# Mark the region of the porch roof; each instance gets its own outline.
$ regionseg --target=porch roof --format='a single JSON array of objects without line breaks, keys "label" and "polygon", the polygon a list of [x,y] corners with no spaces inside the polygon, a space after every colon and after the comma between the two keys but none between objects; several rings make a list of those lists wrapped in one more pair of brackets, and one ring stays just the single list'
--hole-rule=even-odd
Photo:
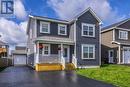
[{"label": "porch roof", "polygon": [[58,37],[46,36],[41,36],[43,37],[39,37],[35,39],[35,42],[40,41],[38,42],[51,43],[55,43],[60,44],[58,43],[69,44],[74,44],[74,40],[73,40],[69,38],[62,37]]},{"label": "porch roof", "polygon": [[130,41],[121,41],[117,40],[119,41],[113,41],[111,42],[117,44],[122,45],[130,45]]}]

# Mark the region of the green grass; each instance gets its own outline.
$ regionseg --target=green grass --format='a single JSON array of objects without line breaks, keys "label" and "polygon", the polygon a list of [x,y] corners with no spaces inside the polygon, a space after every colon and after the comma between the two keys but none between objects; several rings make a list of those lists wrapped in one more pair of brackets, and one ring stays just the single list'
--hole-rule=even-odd
[{"label": "green grass", "polygon": [[104,65],[100,68],[92,69],[81,69],[77,71],[77,73],[83,76],[94,79],[106,82],[107,83],[109,83],[119,87],[130,87],[130,66],[120,65],[115,65],[109,64],[111,65]]},{"label": "green grass", "polygon": [[0,67],[0,72],[4,70],[6,67]]}]

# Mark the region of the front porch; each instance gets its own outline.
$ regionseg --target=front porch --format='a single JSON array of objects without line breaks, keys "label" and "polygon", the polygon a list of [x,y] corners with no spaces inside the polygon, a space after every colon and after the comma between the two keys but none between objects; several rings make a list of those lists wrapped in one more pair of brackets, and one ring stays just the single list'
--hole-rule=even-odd
[{"label": "front porch", "polygon": [[59,43],[54,42],[56,43],[52,42],[54,43],[50,42],[38,41],[37,43],[36,41],[35,47],[36,51],[35,49],[35,67],[36,71],[45,71],[60,70],[65,70],[69,68],[67,67],[72,67],[72,69],[75,69],[77,66],[77,60],[74,55],[74,44],[72,43],[61,43],[57,42]]}]

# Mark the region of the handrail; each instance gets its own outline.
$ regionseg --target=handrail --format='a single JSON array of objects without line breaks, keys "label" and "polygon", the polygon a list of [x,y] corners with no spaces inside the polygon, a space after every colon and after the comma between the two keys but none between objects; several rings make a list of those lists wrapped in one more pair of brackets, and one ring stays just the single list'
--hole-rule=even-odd
[{"label": "handrail", "polygon": [[72,62],[74,65],[76,69],[77,67],[77,60],[75,56],[73,54],[72,58]]}]

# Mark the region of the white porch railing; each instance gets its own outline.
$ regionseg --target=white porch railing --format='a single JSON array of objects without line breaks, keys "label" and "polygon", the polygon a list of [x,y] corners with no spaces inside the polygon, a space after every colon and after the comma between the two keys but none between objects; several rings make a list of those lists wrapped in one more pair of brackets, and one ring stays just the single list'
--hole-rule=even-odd
[{"label": "white porch railing", "polygon": [[72,58],[72,62],[74,65],[76,69],[77,67],[77,60],[75,56],[73,54]]},{"label": "white porch railing", "polygon": [[35,58],[36,63],[59,63],[63,65],[63,71],[65,68],[65,58],[63,57],[59,57],[59,55],[57,54],[52,54],[48,56],[44,56],[41,54],[37,55],[39,54],[35,54],[35,56],[36,60]]},{"label": "white porch railing", "polygon": [[58,55],[56,54],[52,54],[48,56],[44,56],[40,54],[39,57],[39,63],[60,63],[61,60],[60,59]]}]

